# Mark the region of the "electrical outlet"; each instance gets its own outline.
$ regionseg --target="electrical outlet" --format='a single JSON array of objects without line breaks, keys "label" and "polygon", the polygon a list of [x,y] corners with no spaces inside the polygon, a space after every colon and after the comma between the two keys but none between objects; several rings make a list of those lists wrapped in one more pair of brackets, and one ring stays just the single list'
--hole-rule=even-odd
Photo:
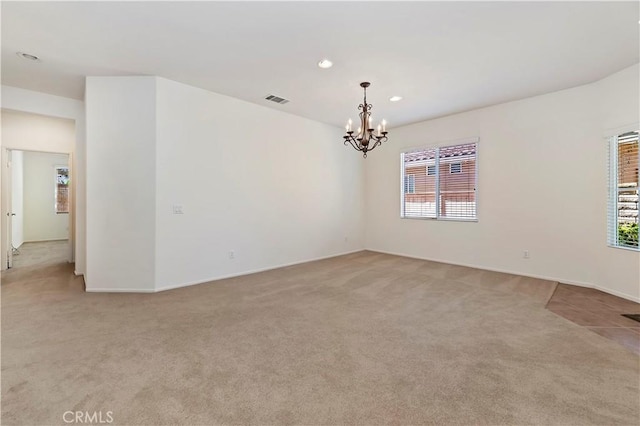
[{"label": "electrical outlet", "polygon": [[228,256],[230,260],[236,259],[235,258],[235,252],[234,250],[230,250],[228,253]]},{"label": "electrical outlet", "polygon": [[524,250],[523,253],[523,257],[524,259],[528,259],[530,258],[530,254],[528,250]]}]

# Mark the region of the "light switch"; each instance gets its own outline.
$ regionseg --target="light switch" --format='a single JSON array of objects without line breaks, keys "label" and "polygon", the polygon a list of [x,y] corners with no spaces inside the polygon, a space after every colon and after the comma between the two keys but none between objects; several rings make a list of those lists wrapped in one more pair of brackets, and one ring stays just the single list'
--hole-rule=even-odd
[{"label": "light switch", "polygon": [[173,207],[173,214],[183,214],[183,206],[178,204],[174,204]]}]

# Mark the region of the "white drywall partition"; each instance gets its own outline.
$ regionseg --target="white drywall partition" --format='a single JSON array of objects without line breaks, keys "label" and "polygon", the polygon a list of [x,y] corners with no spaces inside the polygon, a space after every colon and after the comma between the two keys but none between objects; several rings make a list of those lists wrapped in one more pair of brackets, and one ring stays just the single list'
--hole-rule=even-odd
[{"label": "white drywall partition", "polygon": [[[157,153],[156,280],[158,290],[350,252],[363,248],[363,161],[362,155],[342,145],[342,130],[321,123],[160,78],[158,82]],[[173,214],[173,205],[181,206],[183,214]]]},{"label": "white drywall partition", "polygon": [[88,77],[86,81],[86,113],[87,133],[86,138],[87,180],[87,269],[85,278],[87,291],[154,291],[155,235],[155,149],[156,79],[152,77]]},{"label": "white drywall partition", "polygon": [[75,131],[75,125],[74,120],[3,109],[2,113],[2,146],[8,148],[17,150],[58,153],[73,153],[76,136]]},{"label": "white drywall partition", "polygon": [[87,79],[87,153],[88,179],[87,240],[88,254],[87,287],[89,291],[157,291],[363,249],[363,161],[359,154],[348,150],[341,144],[341,130],[323,124],[160,78],[132,77],[92,77]]}]

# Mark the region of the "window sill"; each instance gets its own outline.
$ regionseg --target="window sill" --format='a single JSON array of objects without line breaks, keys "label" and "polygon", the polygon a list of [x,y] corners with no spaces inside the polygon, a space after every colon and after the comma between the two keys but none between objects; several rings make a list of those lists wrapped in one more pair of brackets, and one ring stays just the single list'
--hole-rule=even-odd
[{"label": "window sill", "polygon": [[640,252],[640,247],[636,248],[632,247],[616,246],[608,244],[608,247],[611,248],[625,250],[635,252]]},{"label": "window sill", "polygon": [[467,219],[463,218],[442,218],[422,217],[404,216],[400,216],[401,219],[418,220],[425,220],[443,222],[472,222],[476,223],[480,221],[476,218],[471,218]]}]

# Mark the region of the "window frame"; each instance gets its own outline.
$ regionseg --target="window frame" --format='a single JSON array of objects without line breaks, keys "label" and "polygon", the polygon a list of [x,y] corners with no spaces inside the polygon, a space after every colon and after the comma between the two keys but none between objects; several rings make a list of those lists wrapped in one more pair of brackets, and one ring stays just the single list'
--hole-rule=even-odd
[{"label": "window frame", "polygon": [[71,206],[71,188],[70,183],[66,184],[67,192],[67,201],[66,203],[67,207],[67,211],[58,210],[58,199],[59,189],[58,176],[60,175],[59,170],[66,170],[69,181],[70,182],[70,167],[66,165],[55,165],[54,168],[54,212],[56,215],[61,214],[70,214]]},{"label": "window frame", "polygon": [[[432,144],[403,148],[400,152],[400,218],[412,220],[426,220],[446,222],[479,222],[480,215],[479,214],[479,161],[480,137],[467,138],[445,141]],[[472,144],[476,144],[474,177],[475,211],[475,218],[445,217],[439,217],[439,207],[440,185],[439,181],[440,171],[440,162],[436,155],[435,168],[436,183],[435,187],[436,193],[436,217],[416,216],[408,216],[405,214],[404,191],[404,175],[405,177],[404,158],[405,154],[416,151],[445,148],[459,145]]]},{"label": "window frame", "polygon": [[[618,162],[619,156],[619,138],[627,133],[636,132],[640,133],[640,123],[638,124],[618,129],[614,132],[604,135],[607,143],[608,161],[608,167],[607,186],[608,190],[607,199],[607,217],[606,221],[607,233],[606,231],[607,246],[614,249],[629,250],[635,252],[640,252],[640,244],[636,247],[625,245],[620,245],[619,240],[619,233],[618,229],[619,225],[617,212],[620,192],[625,190],[619,187],[618,180],[618,176],[619,166]],[[638,161],[640,165],[640,137],[639,139]],[[640,192],[640,185],[637,185],[635,190]]]},{"label": "window frame", "polygon": [[[449,163],[449,174],[462,174],[462,162],[451,162],[453,163]],[[458,171],[453,171],[453,167],[454,165],[458,167],[459,167]]]}]

